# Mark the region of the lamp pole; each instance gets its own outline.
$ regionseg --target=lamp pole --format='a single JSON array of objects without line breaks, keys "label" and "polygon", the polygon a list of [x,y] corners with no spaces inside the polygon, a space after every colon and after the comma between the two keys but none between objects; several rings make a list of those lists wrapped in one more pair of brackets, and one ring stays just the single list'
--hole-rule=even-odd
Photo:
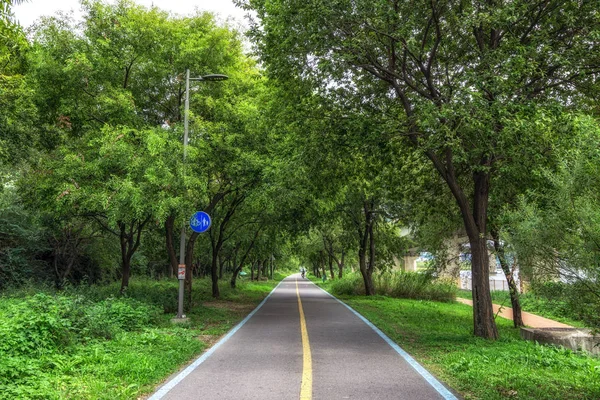
[{"label": "lamp pole", "polygon": [[[189,96],[189,81],[220,81],[227,80],[228,76],[220,74],[210,74],[194,78],[190,78],[190,72],[188,68],[186,71],[186,78],[185,101],[184,115],[183,164],[183,169],[184,181],[185,179],[185,163],[187,155],[188,133]],[[183,312],[184,288],[185,272],[186,267],[185,260],[185,250],[186,238],[185,231],[186,223],[184,218],[181,229],[180,244],[180,253],[178,269],[179,290],[178,297],[178,308],[177,319],[185,319]]]}]

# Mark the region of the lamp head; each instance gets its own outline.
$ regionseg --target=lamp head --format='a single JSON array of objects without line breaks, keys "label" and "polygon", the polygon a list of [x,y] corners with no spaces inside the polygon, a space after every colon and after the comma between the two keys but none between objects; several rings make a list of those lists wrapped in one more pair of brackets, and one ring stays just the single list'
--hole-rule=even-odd
[{"label": "lamp head", "polygon": [[223,81],[228,79],[230,78],[226,75],[220,74],[209,74],[201,77],[202,80],[207,81]]}]

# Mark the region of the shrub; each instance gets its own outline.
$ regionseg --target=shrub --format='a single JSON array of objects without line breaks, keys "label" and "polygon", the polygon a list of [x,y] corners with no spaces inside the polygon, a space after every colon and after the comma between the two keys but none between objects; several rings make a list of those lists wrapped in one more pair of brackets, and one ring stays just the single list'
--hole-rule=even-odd
[{"label": "shrub", "polygon": [[576,281],[572,283],[556,282],[551,282],[538,283],[532,285],[532,292],[540,299],[538,307],[542,307],[549,313],[559,316],[579,320],[589,327],[600,328],[600,301],[598,284],[592,281]]},{"label": "shrub", "polygon": [[150,324],[158,316],[158,310],[154,307],[144,304],[132,299],[122,298],[118,299],[110,298],[97,303],[93,303],[81,296],[52,296],[42,292],[22,300],[4,298],[0,312],[0,355],[38,355],[58,351],[72,344],[99,338],[112,338],[117,332],[138,330]]},{"label": "shrub", "polygon": [[378,275],[375,285],[377,293],[399,298],[406,298],[450,302],[455,300],[457,289],[452,283],[435,280],[431,274],[425,273],[420,273],[395,271]]},{"label": "shrub", "polygon": [[[396,271],[392,272],[386,272],[373,275],[373,281],[376,294],[399,298],[405,298],[429,300],[448,302],[454,301],[456,297],[457,289],[451,282],[445,282],[433,279],[432,275],[425,273],[414,273]],[[363,278],[358,272],[354,274],[348,274],[342,279],[333,281],[330,287],[332,292],[337,295],[364,295],[365,293]]]},{"label": "shrub", "polygon": [[331,284],[330,289],[333,294],[338,295],[365,295],[364,283],[361,275],[357,273],[352,274],[347,274],[341,279],[334,280]]}]

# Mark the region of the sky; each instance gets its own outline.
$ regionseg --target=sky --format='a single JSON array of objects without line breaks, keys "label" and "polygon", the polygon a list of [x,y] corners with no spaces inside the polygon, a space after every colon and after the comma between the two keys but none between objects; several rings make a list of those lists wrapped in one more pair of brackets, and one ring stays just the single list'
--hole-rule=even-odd
[{"label": "sky", "polygon": [[[183,15],[191,13],[197,8],[203,11],[210,11],[218,14],[222,20],[232,17],[240,25],[244,26],[247,25],[244,20],[245,11],[235,7],[231,0],[135,0],[136,3],[149,7],[153,5],[164,10]],[[79,0],[27,0],[22,4],[13,6],[13,11],[16,18],[22,26],[28,27],[34,23],[39,17],[54,15],[58,10],[67,11],[73,10],[77,19],[81,14],[80,10]]]}]

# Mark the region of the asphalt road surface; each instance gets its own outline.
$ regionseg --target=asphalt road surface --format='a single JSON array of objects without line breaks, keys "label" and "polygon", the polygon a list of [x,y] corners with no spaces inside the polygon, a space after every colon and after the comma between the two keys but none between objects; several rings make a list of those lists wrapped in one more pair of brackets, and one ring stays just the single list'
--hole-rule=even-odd
[{"label": "asphalt road surface", "polygon": [[278,400],[290,399],[311,400],[355,399],[359,400],[384,399],[426,400],[441,399],[456,399],[454,395],[403,351],[348,307],[297,274],[285,279],[257,309],[210,350],[159,389],[150,399],[171,399],[175,400],[198,399],[208,400],[243,399]]}]

